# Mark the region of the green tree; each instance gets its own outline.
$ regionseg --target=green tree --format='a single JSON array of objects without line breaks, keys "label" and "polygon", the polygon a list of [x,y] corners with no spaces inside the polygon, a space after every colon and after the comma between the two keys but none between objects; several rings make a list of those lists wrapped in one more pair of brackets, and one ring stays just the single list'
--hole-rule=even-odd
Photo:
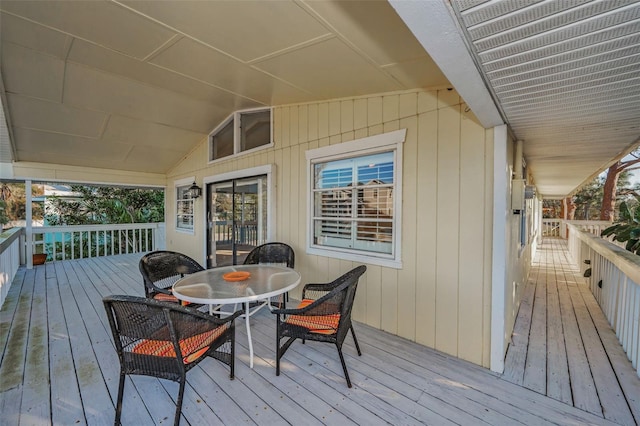
[{"label": "green tree", "polygon": [[6,213],[6,203],[4,200],[0,200],[0,225],[4,225],[8,223],[9,222],[9,218]]},{"label": "green tree", "polygon": [[575,212],[574,219],[579,220],[592,220],[597,219],[601,205],[602,199],[602,194],[604,179],[601,177],[597,177],[585,185],[574,195],[573,200],[575,206]]},{"label": "green tree", "polygon": [[640,162],[640,150],[635,150],[627,156],[611,165],[608,170],[606,176],[603,186],[603,196],[600,214],[600,220],[613,220],[616,204],[619,204],[621,192],[628,192],[629,182],[629,171],[634,169]]},{"label": "green tree", "polygon": [[[575,205],[575,214],[574,218],[577,220],[613,220],[615,212],[608,215],[602,214],[606,209],[606,205],[611,202],[607,196],[609,194],[611,182],[608,173],[612,173],[611,168],[607,174],[600,175],[584,186],[574,195],[572,200]],[[635,202],[634,195],[640,191],[639,185],[631,185],[631,174],[629,170],[618,170],[616,179],[615,192],[613,199],[613,209],[617,208],[623,200],[633,205]]]},{"label": "green tree", "polygon": [[71,185],[71,191],[77,195],[73,198],[54,196],[49,197],[50,211],[46,216],[48,223],[52,225],[113,224],[118,223],[155,223],[164,221],[164,191],[155,189],[128,188],[84,185]]},{"label": "green tree", "polygon": [[625,243],[626,250],[636,254],[640,254],[640,207],[638,197],[634,197],[633,202],[621,201],[619,208],[619,215],[618,222],[602,231],[601,236],[606,237],[613,236],[613,240]]},{"label": "green tree", "polygon": [[[0,201],[5,202],[5,209],[4,213],[9,221],[18,221],[26,219],[26,192],[24,183],[4,182],[0,182]],[[43,217],[42,205],[33,202],[32,213],[33,220],[41,220]],[[45,194],[42,185],[32,185],[32,196],[39,196]]]}]

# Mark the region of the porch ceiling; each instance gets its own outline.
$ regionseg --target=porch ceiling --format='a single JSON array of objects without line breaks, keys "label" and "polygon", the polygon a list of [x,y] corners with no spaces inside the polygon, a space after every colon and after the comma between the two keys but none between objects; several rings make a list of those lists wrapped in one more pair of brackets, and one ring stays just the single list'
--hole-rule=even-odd
[{"label": "porch ceiling", "polygon": [[265,1],[20,1],[1,0],[0,4],[1,50],[0,86],[13,144],[4,136],[1,161],[29,161],[157,173],[166,173],[234,110],[447,84],[447,80],[387,2],[370,2],[364,8],[360,2]]},{"label": "porch ceiling", "polygon": [[562,197],[604,169],[637,144],[640,133],[640,6],[637,0],[610,0],[602,1],[580,0],[551,1],[473,0],[451,0],[453,8],[474,58],[515,137],[524,141],[524,154],[534,176],[539,191],[547,197]]},{"label": "porch ceiling", "polygon": [[[638,144],[640,109],[640,9],[637,0],[567,1],[464,0],[412,2],[398,0],[361,2],[341,1],[169,1],[155,2],[115,1],[0,1],[0,90],[9,126],[0,129],[0,162],[31,161],[165,174],[234,110],[414,88],[453,85],[487,128],[506,121],[516,138],[524,140],[524,153],[539,191],[546,197],[564,197]],[[455,50],[455,36],[463,48]]]},{"label": "porch ceiling", "polygon": [[524,155],[539,192],[546,198],[564,198],[637,146],[640,134],[638,122],[640,115],[640,3],[636,0],[452,0],[415,2],[388,0],[485,127],[507,123],[515,138],[524,141]]}]

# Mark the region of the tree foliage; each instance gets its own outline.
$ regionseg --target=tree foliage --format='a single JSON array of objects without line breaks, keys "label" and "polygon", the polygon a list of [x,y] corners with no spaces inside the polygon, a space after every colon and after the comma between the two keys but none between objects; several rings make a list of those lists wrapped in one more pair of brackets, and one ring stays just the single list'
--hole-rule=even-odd
[{"label": "tree foliage", "polygon": [[613,236],[613,240],[625,243],[625,249],[636,254],[640,254],[640,204],[636,196],[633,202],[624,201],[620,203],[618,223],[615,224],[603,230],[600,236],[604,237]]},{"label": "tree foliage", "polygon": [[630,185],[628,179],[630,170],[640,162],[640,150],[635,150],[627,156],[611,165],[608,169],[603,187],[603,195],[600,216],[600,220],[605,220],[609,221],[614,219],[614,215],[616,204],[620,197],[620,188],[626,188]]},{"label": "tree foliage", "polygon": [[[606,185],[612,181],[608,176],[604,174],[595,178],[589,183],[581,188],[572,198],[575,208],[574,220],[612,220],[615,215],[603,216],[603,212],[605,208],[605,203],[609,203],[606,193],[611,189]],[[631,184],[631,174],[629,170],[623,170],[618,173],[616,181],[615,193],[613,198],[614,202],[614,207],[619,206],[622,201],[630,202],[630,200],[634,199],[633,195],[640,191],[640,186]],[[604,217],[610,217],[610,219],[601,219]]]},{"label": "tree foliage", "polygon": [[[0,208],[0,223],[4,224],[17,221],[21,221],[26,219],[26,192],[24,183],[0,182],[0,202],[3,208]],[[39,220],[43,218],[43,210],[41,205],[37,203],[33,203],[32,216],[34,220]],[[32,185],[32,196],[36,197],[44,194],[44,188],[40,185]]]},{"label": "tree foliage", "polygon": [[9,222],[9,218],[6,211],[7,204],[4,200],[0,200],[0,225],[4,225],[8,223]]},{"label": "tree foliage", "polygon": [[80,185],[71,185],[71,191],[76,195],[72,198],[57,196],[51,196],[47,198],[49,205],[46,217],[48,223],[52,225],[75,225],[129,223],[152,223],[164,221],[164,191],[155,189],[127,188],[115,187]]}]

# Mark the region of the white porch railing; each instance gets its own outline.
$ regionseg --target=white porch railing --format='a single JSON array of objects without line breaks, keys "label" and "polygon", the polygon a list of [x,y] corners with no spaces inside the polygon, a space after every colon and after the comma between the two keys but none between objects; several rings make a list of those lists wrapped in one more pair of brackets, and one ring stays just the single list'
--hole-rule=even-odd
[{"label": "white porch railing", "polygon": [[[590,288],[617,336],[633,366],[640,375],[640,257],[603,239],[582,231],[572,224],[568,224],[569,231],[568,248],[576,264],[581,265],[582,271],[591,266],[591,275],[589,279]],[[588,259],[590,263],[588,265],[583,262]]]},{"label": "white porch railing", "polygon": [[164,223],[133,223],[131,224],[85,225],[71,226],[32,227],[32,235],[33,253],[47,253],[47,261],[63,260],[152,251],[165,248],[165,232]]},{"label": "white porch railing", "polygon": [[23,231],[22,228],[13,228],[0,234],[0,308],[3,304],[13,279],[20,265],[20,249]]},{"label": "white porch railing", "polygon": [[542,218],[542,237],[550,237],[552,236],[557,237],[561,237],[561,225],[563,221],[562,219],[552,219]]},{"label": "white porch railing", "polygon": [[612,225],[612,223],[608,221],[598,221],[576,220],[571,221],[560,219],[542,219],[542,236],[553,236],[567,238],[567,223],[577,227],[582,230],[591,234],[599,236],[603,230]]}]

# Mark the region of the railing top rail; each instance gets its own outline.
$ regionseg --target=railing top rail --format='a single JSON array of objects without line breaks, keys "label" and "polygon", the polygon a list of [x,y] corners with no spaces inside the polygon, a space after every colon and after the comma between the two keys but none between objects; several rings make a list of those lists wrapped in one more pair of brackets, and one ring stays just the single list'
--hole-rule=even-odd
[{"label": "railing top rail", "polygon": [[32,229],[34,234],[39,234],[59,232],[69,232],[92,231],[126,230],[137,229],[153,229],[158,228],[161,223],[130,223],[126,224],[115,224],[83,225],[43,226],[33,227]]},{"label": "railing top rail", "polygon": [[614,222],[610,221],[596,220],[565,220],[565,222],[569,224],[588,225],[610,225]]},{"label": "railing top rail", "polygon": [[571,233],[584,242],[592,249],[611,262],[616,266],[635,283],[640,283],[640,256],[630,252],[598,236],[590,234],[581,230],[572,224],[568,223]]},{"label": "railing top rail", "polygon": [[12,243],[16,239],[22,234],[23,228],[18,227],[14,227],[0,233],[0,253],[4,252]]}]

